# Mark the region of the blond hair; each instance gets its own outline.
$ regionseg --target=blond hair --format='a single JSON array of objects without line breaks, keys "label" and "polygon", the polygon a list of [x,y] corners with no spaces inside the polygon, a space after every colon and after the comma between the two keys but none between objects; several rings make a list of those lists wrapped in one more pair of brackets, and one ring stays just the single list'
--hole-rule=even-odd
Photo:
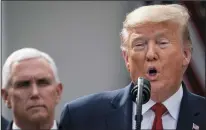
[{"label": "blond hair", "polygon": [[[190,16],[186,7],[183,6],[178,4],[170,4],[166,5],[155,5],[143,6],[134,10],[127,15],[125,20],[123,23],[123,28],[120,34],[121,36],[122,43],[121,44],[121,48],[122,50],[126,50],[126,46],[129,39],[129,34],[130,36],[129,30],[136,27],[138,25],[143,24],[148,22],[157,23],[170,21],[178,24],[182,30],[184,40],[186,39],[190,41],[189,36],[188,24],[189,22]],[[189,42],[190,44],[191,45],[191,42]],[[191,47],[192,49],[192,46],[190,46]]]}]

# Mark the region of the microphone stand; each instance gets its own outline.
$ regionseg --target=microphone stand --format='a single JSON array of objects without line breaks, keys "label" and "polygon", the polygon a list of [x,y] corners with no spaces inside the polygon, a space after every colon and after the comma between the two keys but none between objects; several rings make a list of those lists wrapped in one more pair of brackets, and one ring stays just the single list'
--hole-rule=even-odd
[{"label": "microphone stand", "polygon": [[136,123],[136,130],[141,130],[141,122],[143,117],[142,116],[142,101],[144,97],[142,96],[144,96],[143,93],[143,86],[144,86],[143,82],[138,82],[138,87],[139,85],[137,94],[136,99],[136,113],[135,117]]}]

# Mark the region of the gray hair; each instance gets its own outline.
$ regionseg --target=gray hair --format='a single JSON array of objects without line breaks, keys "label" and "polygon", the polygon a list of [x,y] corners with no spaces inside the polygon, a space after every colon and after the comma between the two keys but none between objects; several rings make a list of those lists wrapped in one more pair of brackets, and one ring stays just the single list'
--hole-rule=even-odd
[{"label": "gray hair", "polygon": [[[121,48],[122,50],[126,50],[127,42],[128,42],[130,33],[129,34],[129,29],[134,28],[138,25],[148,22],[158,23],[162,22],[169,21],[179,24],[183,32],[183,38],[189,40],[190,40],[189,35],[188,25],[190,17],[188,12],[187,8],[181,5],[177,4],[170,4],[166,5],[155,5],[143,6],[139,8],[136,9],[127,15],[125,20],[123,23],[123,28],[120,34],[122,42],[121,44]],[[192,48],[191,41],[190,43],[190,47]]]},{"label": "gray hair", "polygon": [[24,48],[20,49],[16,51],[11,54],[10,55],[5,62],[3,67],[2,74],[2,89],[7,88],[8,84],[11,79],[11,68],[13,67],[11,67],[13,63],[32,58],[44,58],[49,64],[54,74],[55,80],[58,84],[60,82],[58,74],[56,65],[54,61],[49,55],[44,52],[41,51],[34,48]]}]

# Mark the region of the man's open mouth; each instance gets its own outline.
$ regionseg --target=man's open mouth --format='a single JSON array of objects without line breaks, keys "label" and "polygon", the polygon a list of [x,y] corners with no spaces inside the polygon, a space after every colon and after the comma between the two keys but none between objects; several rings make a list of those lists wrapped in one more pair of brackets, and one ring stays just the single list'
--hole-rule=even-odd
[{"label": "man's open mouth", "polygon": [[154,67],[150,67],[152,68],[149,68],[147,73],[148,73],[149,76],[155,76],[157,73],[157,69]]}]

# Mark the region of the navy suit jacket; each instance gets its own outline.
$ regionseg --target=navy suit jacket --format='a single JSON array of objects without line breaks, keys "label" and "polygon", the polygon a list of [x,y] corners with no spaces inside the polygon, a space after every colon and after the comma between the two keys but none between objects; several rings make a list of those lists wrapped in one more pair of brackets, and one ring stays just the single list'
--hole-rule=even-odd
[{"label": "navy suit jacket", "polygon": [[7,127],[9,123],[8,120],[6,120],[2,115],[1,117],[1,130],[6,130]]},{"label": "navy suit jacket", "polygon": [[[132,102],[130,92],[133,86],[130,83],[127,87],[113,91],[103,92],[98,94],[94,94],[87,96],[82,97],[75,100],[65,105],[61,117],[59,128],[61,130],[132,130]],[[183,97],[181,103],[179,117],[177,125],[177,130],[192,130],[193,123],[199,126],[200,130],[206,130],[206,99],[202,97],[193,94],[188,91],[183,82]]]},{"label": "navy suit jacket", "polygon": [[10,121],[5,130],[12,130],[12,127],[13,121]]}]

